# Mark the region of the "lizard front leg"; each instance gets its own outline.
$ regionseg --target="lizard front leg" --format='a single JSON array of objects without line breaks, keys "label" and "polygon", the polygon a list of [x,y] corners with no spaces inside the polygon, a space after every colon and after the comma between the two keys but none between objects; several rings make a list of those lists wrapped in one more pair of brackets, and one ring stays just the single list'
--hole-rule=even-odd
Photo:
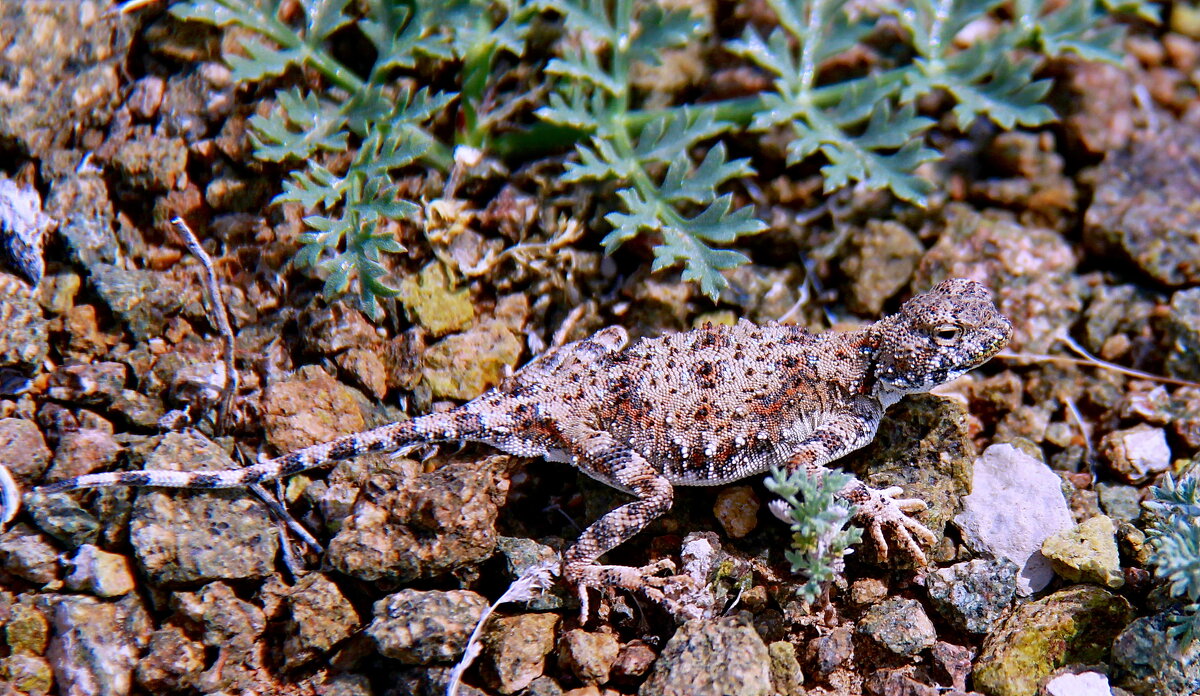
[{"label": "lizard front leg", "polygon": [[[887,560],[888,550],[885,532],[900,543],[919,564],[926,564],[926,557],[917,540],[933,545],[938,539],[930,530],[906,513],[924,511],[928,506],[919,499],[895,498],[903,491],[899,487],[877,490],[854,478],[838,493],[839,497],[857,506],[856,519],[864,523],[876,545],[881,560]],[[809,475],[821,479],[826,472],[826,464],[868,444],[874,437],[882,410],[875,412],[870,403],[859,403],[856,410],[839,412],[828,418],[810,436],[798,443],[787,461],[788,471],[803,468]]]},{"label": "lizard front leg", "polygon": [[640,455],[617,442],[608,433],[590,430],[576,440],[572,452],[579,468],[637,496],[636,500],[609,511],[587,527],[564,557],[564,576],[577,590],[581,605],[581,620],[586,620],[588,613],[588,588],[595,588],[604,592],[619,588],[637,591],[676,614],[685,613],[685,609],[677,604],[677,595],[697,590],[688,576],[658,576],[659,572],[675,567],[670,561],[662,561],[639,568],[597,564],[598,558],[627,540],[670,509],[673,501],[673,486]]}]

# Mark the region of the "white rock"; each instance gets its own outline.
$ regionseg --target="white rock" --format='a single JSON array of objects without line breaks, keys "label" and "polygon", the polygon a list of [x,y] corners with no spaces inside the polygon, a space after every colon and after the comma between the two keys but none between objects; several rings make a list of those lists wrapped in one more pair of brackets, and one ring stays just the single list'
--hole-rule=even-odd
[{"label": "white rock", "polygon": [[89,544],[84,544],[79,549],[76,555],[71,561],[73,568],[71,573],[65,580],[67,587],[76,590],[89,592],[100,597],[115,597],[127,594],[134,589],[134,579],[128,558],[122,555],[107,552]]},{"label": "white rock", "polygon": [[1074,521],[1060,487],[1060,479],[1047,465],[1010,444],[1001,444],[988,447],[974,464],[972,493],[964,498],[964,511],[953,520],[961,530],[965,541],[974,551],[1010,559],[1021,568],[1017,581],[1019,594],[1028,595],[1045,587],[1055,575],[1048,561],[1040,552],[1043,541],[1052,534],[1074,526]]},{"label": "white rock", "polygon": [[1046,683],[1046,689],[1050,696],[1112,696],[1112,692],[1106,675],[1096,672],[1086,672],[1079,674],[1063,674]]}]

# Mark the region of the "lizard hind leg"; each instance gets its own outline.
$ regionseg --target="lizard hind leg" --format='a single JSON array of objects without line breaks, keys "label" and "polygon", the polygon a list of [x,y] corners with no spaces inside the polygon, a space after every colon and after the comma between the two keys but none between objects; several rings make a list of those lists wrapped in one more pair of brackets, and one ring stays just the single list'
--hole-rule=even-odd
[{"label": "lizard hind leg", "polygon": [[581,621],[586,621],[588,614],[588,590],[593,587],[603,593],[619,588],[635,591],[658,603],[677,616],[691,616],[696,613],[693,608],[680,605],[677,600],[680,595],[694,595],[699,589],[691,578],[686,576],[658,576],[661,571],[675,569],[672,562],[664,560],[638,568],[627,566],[598,564],[598,558],[627,540],[670,509],[673,501],[673,486],[640,455],[618,444],[606,433],[592,432],[576,450],[580,466],[637,496],[636,500],[609,511],[587,527],[564,557],[564,578],[577,589],[581,604]]}]

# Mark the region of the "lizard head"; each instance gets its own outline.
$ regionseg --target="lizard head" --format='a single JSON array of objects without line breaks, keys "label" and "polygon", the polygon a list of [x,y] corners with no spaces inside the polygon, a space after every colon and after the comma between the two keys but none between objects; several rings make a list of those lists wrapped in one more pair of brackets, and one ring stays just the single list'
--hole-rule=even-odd
[{"label": "lizard head", "polygon": [[883,389],[896,395],[923,392],[957,377],[989,360],[1008,343],[1012,335],[1012,324],[996,308],[987,289],[980,283],[965,279],[949,279],[938,284],[928,292],[914,297],[903,304],[899,312],[876,324],[876,344],[875,375]]}]

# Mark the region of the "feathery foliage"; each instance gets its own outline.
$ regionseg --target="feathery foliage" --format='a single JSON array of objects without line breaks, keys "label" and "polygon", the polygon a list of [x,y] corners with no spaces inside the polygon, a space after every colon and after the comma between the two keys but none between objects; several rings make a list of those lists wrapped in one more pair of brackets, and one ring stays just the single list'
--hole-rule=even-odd
[{"label": "feathery foliage", "polygon": [[[362,305],[376,318],[381,315],[377,298],[393,294],[381,254],[401,250],[382,222],[415,215],[417,206],[397,200],[396,172],[418,163],[448,170],[454,145],[467,145],[514,162],[529,161],[556,147],[576,149],[563,174],[567,182],[605,182],[615,185],[604,248],[610,252],[642,234],[655,240],[653,269],[681,266],[683,275],[715,299],[727,284],[723,272],[748,260],[730,245],[767,227],[748,206],[734,205],[737,184],[755,175],[748,158],[730,158],[728,136],[768,131],[785,136],[787,164],[821,160],[826,192],[853,185],[885,190],[913,205],[925,205],[934,185],[919,170],[942,156],[927,137],[935,121],[917,111],[918,101],[936,92],[949,99],[955,125],[963,130],[982,117],[1005,129],[1042,126],[1055,116],[1043,102],[1051,82],[1034,78],[1044,59],[1068,54],[1120,63],[1121,26],[1110,19],[1118,13],[1156,21],[1157,6],[1142,0],[917,0],[907,3],[852,3],[847,0],[766,0],[778,24],[764,33],[747,26],[740,38],[722,43],[708,20],[646,0],[297,0],[295,19],[280,19],[281,0],[183,0],[171,8],[177,17],[248,30],[240,39],[245,55],[228,57],[236,81],[256,82],[305,70],[324,81],[318,88],[281,88],[272,114],[251,119],[259,159],[299,163],[279,201],[295,201],[313,209],[298,262],[318,268],[330,293],[356,288]],[[645,65],[657,65],[672,51],[696,43],[719,48],[772,78],[772,88],[760,94],[722,101],[647,108],[633,75]],[[534,22],[556,21],[563,31],[543,59],[552,84],[529,94],[496,94],[498,56],[523,57]],[[534,103],[540,122],[494,134],[498,118],[482,112],[489,100]],[[354,31],[370,43],[375,62],[357,73],[330,50],[334,36]],[[439,91],[421,80],[446,64],[458,70],[457,93]],[[442,142],[431,133],[432,120],[454,108],[454,142]],[[345,173],[321,166],[322,152],[358,150]],[[888,49],[866,48],[887,23]],[[851,50],[874,57],[832,69]]]},{"label": "feathery foliage", "polygon": [[631,71],[637,63],[657,64],[664,51],[699,39],[702,25],[685,11],[663,9],[655,5],[622,0],[610,4],[604,0],[560,0],[553,5],[562,13],[571,37],[570,46],[548,64],[546,72],[559,77],[559,90],[550,94],[549,104],[537,112],[543,120],[592,133],[587,141],[576,146],[580,161],[567,163],[566,180],[614,180],[626,185],[616,191],[625,211],[609,213],[605,218],[614,228],[602,241],[608,252],[644,232],[657,233],[663,241],[655,248],[654,270],[683,263],[683,279],[697,281],[705,294],[714,297],[727,285],[720,271],[745,263],[748,259],[739,252],[711,247],[766,229],[747,206],[734,211],[731,194],[717,195],[718,188],[730,179],[751,175],[748,159],[727,160],[724,145],[711,146],[698,164],[690,154],[696,146],[730,129],[733,124],[685,107],[660,111],[639,129],[628,118],[631,101]]},{"label": "feathery foliage", "polygon": [[862,528],[846,526],[855,513],[854,506],[836,498],[836,494],[852,481],[852,476],[832,470],[821,477],[810,476],[803,468],[788,472],[775,469],[765,480],[766,487],[781,498],[770,504],[771,511],[784,522],[790,524],[793,535],[792,548],[785,553],[794,573],[799,573],[805,580],[797,591],[810,604],[820,596],[826,585],[844,571],[844,556],[851,552],[848,548],[862,539]]},{"label": "feathery foliage", "polygon": [[1200,640],[1200,493],[1196,476],[1187,477],[1177,482],[1168,474],[1161,486],[1152,487],[1154,500],[1144,504],[1158,515],[1148,531],[1150,547],[1149,563],[1157,578],[1168,583],[1168,590],[1172,597],[1186,598],[1187,603],[1172,617],[1174,624],[1168,631],[1169,635],[1179,641],[1180,650],[1192,660],[1195,656],[1195,648]]}]

